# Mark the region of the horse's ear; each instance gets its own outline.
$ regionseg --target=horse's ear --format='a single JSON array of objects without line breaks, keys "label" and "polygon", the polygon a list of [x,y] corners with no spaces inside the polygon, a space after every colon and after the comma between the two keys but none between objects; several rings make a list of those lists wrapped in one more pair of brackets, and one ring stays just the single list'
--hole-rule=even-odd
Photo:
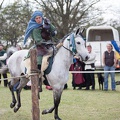
[{"label": "horse's ear", "polygon": [[81,30],[79,27],[76,31],[76,35],[80,33],[83,34],[85,30],[85,28]]},{"label": "horse's ear", "polygon": [[82,29],[81,34],[83,34],[85,30],[85,28],[83,28],[83,31]]},{"label": "horse's ear", "polygon": [[80,28],[78,28],[75,33],[76,35],[79,34],[80,30]]}]

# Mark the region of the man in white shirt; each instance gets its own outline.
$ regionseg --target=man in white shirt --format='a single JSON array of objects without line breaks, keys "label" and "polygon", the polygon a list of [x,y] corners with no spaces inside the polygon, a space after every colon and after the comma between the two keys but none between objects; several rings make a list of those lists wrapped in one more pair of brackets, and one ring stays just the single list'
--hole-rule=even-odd
[{"label": "man in white shirt", "polygon": [[89,58],[85,63],[85,71],[91,71],[91,73],[85,73],[86,86],[86,90],[89,90],[89,86],[92,85],[92,90],[95,90],[95,84],[94,73],[93,73],[95,69],[95,64],[94,66],[96,55],[92,50],[92,46],[89,44],[88,46],[87,44],[87,49],[89,54]]}]

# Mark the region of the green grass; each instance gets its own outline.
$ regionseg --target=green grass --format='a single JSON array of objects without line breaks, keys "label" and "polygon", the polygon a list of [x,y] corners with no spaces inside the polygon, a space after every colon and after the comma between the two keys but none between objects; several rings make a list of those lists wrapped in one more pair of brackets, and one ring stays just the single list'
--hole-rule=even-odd
[{"label": "green grass", "polygon": [[[90,91],[80,90],[73,90],[72,86],[71,85],[71,78],[68,82],[68,89],[63,91],[63,93],[61,101],[59,108],[59,115],[62,119],[63,120],[120,120],[120,106],[119,108],[120,102],[120,85],[117,86],[116,91],[111,91],[110,83],[110,79],[109,82],[109,91],[104,91],[100,90],[99,91],[97,77],[96,80],[96,89],[95,91],[89,90]],[[21,94],[22,107],[20,109],[17,113],[14,113],[13,110],[9,106],[11,102],[11,94],[8,88],[6,88],[3,86],[3,82],[2,80],[2,85],[0,85],[0,120],[32,120],[31,105],[31,91],[29,90],[23,90]],[[41,113],[43,109],[49,108],[53,106],[52,91],[47,90],[46,91],[45,86],[43,86],[43,91],[41,94],[41,98],[39,102],[40,114],[40,120],[54,120],[53,113],[45,115],[42,115]],[[116,81],[119,80],[119,72],[116,76]]]}]

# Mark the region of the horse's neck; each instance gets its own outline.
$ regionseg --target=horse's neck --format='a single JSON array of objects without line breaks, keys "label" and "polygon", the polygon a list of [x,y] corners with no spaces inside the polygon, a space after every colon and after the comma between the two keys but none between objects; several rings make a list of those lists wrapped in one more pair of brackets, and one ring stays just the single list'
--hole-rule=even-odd
[{"label": "horse's neck", "polygon": [[[66,69],[69,69],[70,66],[72,62],[73,55],[71,54],[71,52],[68,50],[69,48],[68,48],[68,41],[64,42],[63,46],[59,49],[58,53],[56,55],[55,59],[58,63],[61,64],[61,66],[65,67]],[[65,48],[67,48],[66,50]],[[63,46],[65,46],[63,47]],[[64,47],[65,47],[65,48]],[[59,61],[59,62],[58,62]]]}]

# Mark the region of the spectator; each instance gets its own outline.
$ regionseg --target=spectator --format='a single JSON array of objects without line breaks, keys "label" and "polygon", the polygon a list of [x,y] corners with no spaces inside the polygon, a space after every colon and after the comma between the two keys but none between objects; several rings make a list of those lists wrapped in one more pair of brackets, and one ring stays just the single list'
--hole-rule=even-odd
[{"label": "spectator", "polygon": [[[7,54],[3,48],[5,47],[1,44],[0,45],[0,68],[4,65],[6,65]],[[1,76],[2,74],[4,79],[5,77],[4,83],[4,87],[7,87],[8,83],[8,80],[6,80],[7,76],[7,73],[3,73],[1,74],[0,75],[0,80],[1,78]],[[0,82],[1,85],[1,80]]]},{"label": "spectator", "polygon": [[86,86],[86,90],[89,90],[90,89],[89,86],[92,85],[92,90],[95,90],[95,82],[94,73],[93,73],[95,69],[95,64],[94,66],[96,55],[92,50],[92,46],[89,44],[88,46],[87,44],[87,49],[90,57],[85,63],[85,71],[91,71],[91,73],[85,73]]},{"label": "spectator", "polygon": [[[84,77],[82,73],[72,73],[72,83],[73,89],[76,89],[77,86],[79,91],[80,88],[81,90],[82,88],[81,84],[85,82],[85,81]],[[75,56],[74,61],[73,59],[74,63],[71,65],[70,70],[73,71],[77,71],[75,72],[79,71],[77,72],[82,71],[84,70],[84,63],[80,61],[80,59],[79,58]]]},{"label": "spectator", "polygon": [[[103,57],[104,71],[115,71],[116,61],[117,61],[116,58],[115,51],[114,53],[113,48],[111,44],[107,44],[107,51],[104,52]],[[111,78],[111,87],[113,91],[116,90],[115,77],[115,72],[110,72]],[[104,90],[107,91],[108,89],[108,78],[109,72],[104,72]]]}]

